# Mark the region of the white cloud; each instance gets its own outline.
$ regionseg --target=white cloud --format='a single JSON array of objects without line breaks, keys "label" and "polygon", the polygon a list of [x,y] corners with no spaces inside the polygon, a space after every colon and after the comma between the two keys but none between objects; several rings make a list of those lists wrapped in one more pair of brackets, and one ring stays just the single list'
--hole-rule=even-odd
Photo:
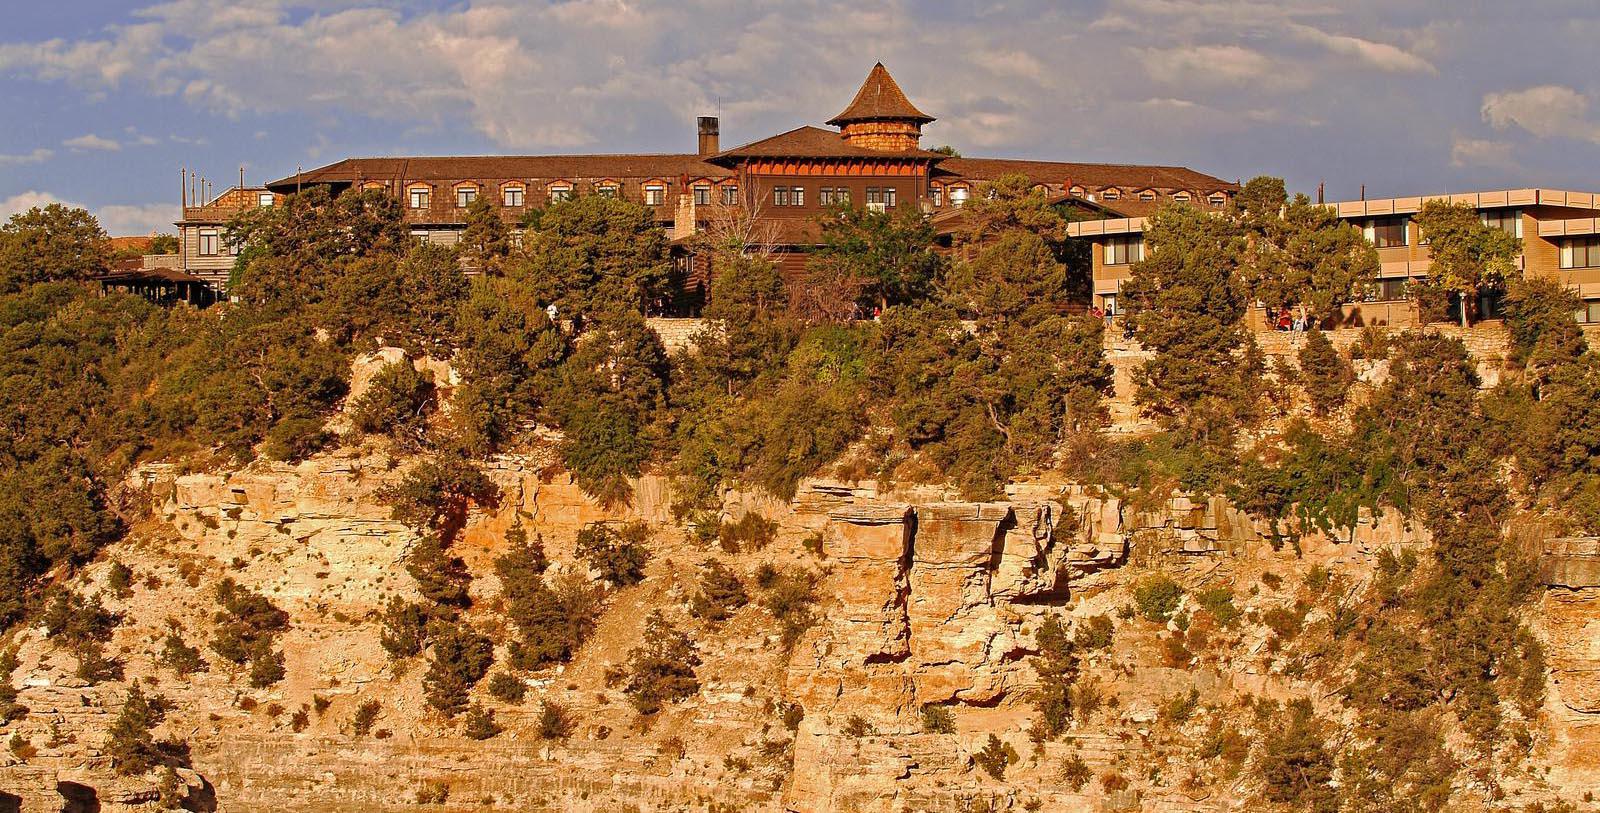
[{"label": "white cloud", "polygon": [[170,233],[174,231],[173,223],[179,215],[179,207],[173,204],[114,204],[96,208],[86,207],[48,192],[29,190],[0,200],[0,222],[9,219],[12,215],[27,211],[32,208],[58,204],[76,208],[89,208],[107,234],[114,236],[150,234],[157,231]]},{"label": "white cloud", "polygon": [[1383,71],[1437,73],[1435,67],[1425,59],[1393,45],[1353,36],[1332,34],[1309,25],[1290,24],[1287,30],[1303,40],[1320,45],[1335,54],[1354,57],[1359,61]]},{"label": "white cloud", "polygon": [[1542,85],[1515,91],[1485,94],[1481,110],[1482,118],[1496,129],[1519,128],[1541,138],[1561,136],[1600,143],[1600,124],[1590,119],[1588,113],[1589,99],[1577,90],[1559,85]]},{"label": "white cloud", "polygon": [[1452,143],[1450,161],[1452,166],[1460,168],[1480,168],[1517,169],[1518,165],[1512,155],[1513,145],[1509,142],[1481,139],[1476,139],[1457,136]]},{"label": "white cloud", "polygon": [[51,149],[39,148],[28,153],[18,154],[0,154],[0,166],[31,164],[41,163],[48,160],[55,155]]},{"label": "white cloud", "polygon": [[90,133],[64,141],[63,146],[76,150],[113,151],[118,151],[122,148],[118,141]]},{"label": "white cloud", "polygon": [[1173,48],[1157,48],[1135,49],[1135,53],[1145,66],[1147,73],[1155,80],[1168,83],[1230,84],[1243,85],[1269,80],[1278,72],[1271,59],[1257,51],[1235,45],[1202,45]]}]

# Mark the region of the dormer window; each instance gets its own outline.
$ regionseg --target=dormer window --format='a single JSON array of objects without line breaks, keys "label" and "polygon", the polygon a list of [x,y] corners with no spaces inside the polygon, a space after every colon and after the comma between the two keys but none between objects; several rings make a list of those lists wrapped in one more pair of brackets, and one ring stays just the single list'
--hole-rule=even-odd
[{"label": "dormer window", "polygon": [[643,192],[645,205],[656,206],[664,204],[666,191],[665,185],[660,183],[653,183],[643,186]]},{"label": "dormer window", "polygon": [[571,184],[563,181],[550,184],[548,188],[548,197],[551,203],[557,203],[571,200],[573,195],[573,188]]},{"label": "dormer window", "polygon": [[711,201],[711,187],[708,185],[700,184],[692,187],[694,204],[698,206],[710,205]]},{"label": "dormer window", "polygon": [[1150,190],[1144,190],[1139,193],[1138,199],[1143,202],[1151,202],[1155,201],[1157,196],[1155,192]]},{"label": "dormer window", "polygon": [[1118,200],[1120,197],[1120,191],[1116,188],[1106,188],[1102,193],[1102,199],[1107,200]]},{"label": "dormer window", "polygon": [[1221,193],[1213,193],[1208,199],[1208,201],[1212,206],[1219,207],[1226,205],[1227,199],[1225,195]]},{"label": "dormer window", "polygon": [[502,202],[504,207],[521,207],[525,205],[525,187],[520,184],[508,184],[502,187]]},{"label": "dormer window", "polygon": [[1073,186],[1070,190],[1070,196],[1077,198],[1082,198],[1086,197],[1086,188],[1079,186]]},{"label": "dormer window", "polygon": [[949,197],[951,205],[958,207],[963,206],[970,196],[970,190],[965,186],[954,186],[949,188]]},{"label": "dormer window", "polygon": [[459,208],[466,208],[472,205],[477,198],[478,192],[478,188],[473,185],[464,185],[456,188],[455,192],[456,196],[456,206]]},{"label": "dormer window", "polygon": [[416,185],[408,188],[408,200],[409,208],[414,209],[426,209],[430,208],[431,202],[431,187],[424,185]]},{"label": "dormer window", "polygon": [[597,195],[606,198],[618,198],[620,191],[620,184],[614,181],[601,181],[596,184],[595,189]]},{"label": "dormer window", "polygon": [[270,207],[274,204],[274,195],[270,192],[262,192],[257,194],[258,202],[258,206],[263,208]]},{"label": "dormer window", "polygon": [[1192,199],[1188,192],[1181,191],[1176,193],[1172,196],[1174,201],[1181,203],[1187,203]]}]

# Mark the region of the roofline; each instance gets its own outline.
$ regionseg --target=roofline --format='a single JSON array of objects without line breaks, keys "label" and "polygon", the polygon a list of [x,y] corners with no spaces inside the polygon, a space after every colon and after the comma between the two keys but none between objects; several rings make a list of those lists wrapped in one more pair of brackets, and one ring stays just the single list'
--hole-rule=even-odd
[{"label": "roofline", "polygon": [[1419,211],[1426,201],[1443,200],[1453,204],[1467,203],[1479,209],[1510,208],[1541,205],[1600,210],[1600,194],[1533,187],[1526,188],[1460,193],[1446,193],[1418,196],[1331,202],[1325,205],[1335,208],[1341,218],[1413,213]]}]

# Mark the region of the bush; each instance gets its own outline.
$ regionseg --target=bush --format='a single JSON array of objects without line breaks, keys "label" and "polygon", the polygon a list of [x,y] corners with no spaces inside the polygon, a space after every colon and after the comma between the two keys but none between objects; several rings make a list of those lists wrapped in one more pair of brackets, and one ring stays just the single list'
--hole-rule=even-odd
[{"label": "bush", "polygon": [[274,685],[283,679],[286,673],[284,654],[280,651],[273,651],[269,649],[259,652],[252,656],[249,675],[249,685],[255,688],[264,688]]},{"label": "bush", "polygon": [[1224,586],[1220,586],[1203,590],[1194,595],[1196,602],[1214,618],[1219,626],[1225,628],[1235,625],[1243,613],[1233,604],[1234,596],[1231,588]]},{"label": "bush", "polygon": [[1113,644],[1114,623],[1109,615],[1101,614],[1086,619],[1076,626],[1073,640],[1076,647],[1086,651],[1109,650]]},{"label": "bush", "polygon": [[645,565],[649,557],[646,545],[650,538],[649,525],[636,521],[618,528],[602,523],[591,523],[580,530],[576,540],[576,554],[606,580],[620,587],[630,586],[643,580]]},{"label": "bush", "polygon": [[1181,725],[1191,718],[1198,707],[1200,696],[1198,689],[1193,688],[1187,693],[1178,693],[1168,698],[1162,703],[1158,713],[1161,720],[1172,725]]},{"label": "bush", "polygon": [[1007,743],[1002,742],[997,736],[991,733],[988,737],[984,748],[974,753],[973,758],[980,768],[997,780],[1003,779],[1007,767],[1019,760],[1019,756],[1013,747]]},{"label": "bush", "polygon": [[467,626],[458,624],[443,624],[432,636],[432,659],[423,680],[425,697],[430,705],[448,717],[454,717],[467,707],[471,690],[487,673],[493,663],[493,643],[491,639],[476,632]]},{"label": "bush", "polygon": [[111,759],[114,770],[120,775],[141,775],[177,756],[186,749],[177,741],[155,742],[152,732],[164,719],[168,708],[165,700],[159,696],[147,697],[136,682],[129,689],[122,708],[110,728],[104,750]]},{"label": "bush", "polygon": [[1073,753],[1063,762],[1061,772],[1061,780],[1074,792],[1080,792],[1094,776],[1092,771],[1079,754]]},{"label": "bush", "polygon": [[513,642],[510,649],[511,664],[517,669],[536,669],[570,660],[595,629],[601,610],[601,593],[583,575],[568,571],[551,587],[546,587],[541,580],[508,604],[507,613],[521,634],[520,640]]},{"label": "bush", "polygon": [[369,734],[381,711],[381,704],[375,700],[367,700],[360,705],[352,719],[351,725],[353,735],[357,737],[364,737]]},{"label": "bush", "polygon": [[922,730],[927,733],[950,734],[955,732],[955,723],[954,716],[947,707],[934,704],[928,704],[923,706],[921,714],[921,722]]},{"label": "bush", "polygon": [[438,534],[430,533],[417,540],[405,558],[406,571],[417,581],[421,594],[431,602],[451,608],[464,608],[470,604],[469,586],[473,578],[461,558],[452,555]]},{"label": "bush", "polygon": [[1334,757],[1325,747],[1321,732],[1322,724],[1314,715],[1310,702],[1302,699],[1289,703],[1287,721],[1273,719],[1271,713],[1267,716],[1258,756],[1254,764],[1266,800],[1275,804],[1294,805],[1296,809],[1320,813],[1333,813],[1339,809],[1336,792],[1333,787]]},{"label": "bush", "polygon": [[691,611],[694,616],[713,622],[719,622],[731,617],[737,610],[748,603],[749,598],[742,582],[734,572],[719,562],[712,560],[704,565],[700,578],[700,588],[691,603]]},{"label": "bush", "polygon": [[335,436],[324,429],[324,420],[319,417],[288,417],[277,423],[267,432],[262,452],[269,459],[292,463],[301,461],[326,448],[335,440]]},{"label": "bush", "polygon": [[540,739],[551,740],[566,740],[573,734],[576,724],[567,710],[563,705],[552,701],[543,701],[540,707],[536,731]]},{"label": "bush", "polygon": [[630,651],[627,660],[627,677],[624,690],[635,709],[642,715],[653,715],[667,705],[697,694],[700,686],[694,668],[700,661],[695,648],[686,635],[674,628],[659,611],[654,611],[645,621],[644,637],[640,646]]},{"label": "bush", "polygon": [[1047,617],[1035,635],[1039,655],[1030,661],[1039,677],[1039,687],[1032,701],[1039,715],[1029,734],[1036,740],[1041,742],[1058,737],[1065,732],[1074,715],[1072,690],[1080,671],[1080,662],[1074,641],[1068,634],[1059,617],[1054,615]]},{"label": "bush", "polygon": [[719,534],[719,542],[722,549],[729,553],[749,552],[759,550],[765,547],[775,539],[778,526],[776,521],[767,519],[753,512],[747,512],[736,522],[722,524]]},{"label": "bush", "polygon": [[456,454],[444,454],[425,460],[406,474],[400,482],[379,491],[377,496],[390,506],[392,518],[419,531],[431,531],[439,534],[441,546],[446,547],[464,522],[469,505],[492,506],[498,503],[499,489],[473,462]]},{"label": "bush", "polygon": [[0,726],[28,715],[29,709],[16,702],[19,694],[12,683],[12,675],[18,666],[16,647],[0,650]]},{"label": "bush", "polygon": [[450,795],[450,789],[448,783],[442,780],[433,780],[422,783],[415,792],[415,797],[417,805],[443,805],[448,802]]},{"label": "bush", "polygon": [[490,695],[497,699],[510,704],[521,704],[525,698],[527,691],[527,683],[522,679],[512,674],[505,672],[495,673],[488,681],[487,688]]},{"label": "bush", "polygon": [[1319,415],[1328,415],[1343,405],[1354,377],[1354,372],[1349,361],[1339,354],[1325,335],[1319,331],[1311,331],[1307,336],[1306,342],[1299,352],[1298,361],[1304,388],[1315,412]]},{"label": "bush", "polygon": [[466,712],[463,725],[463,734],[470,739],[479,740],[485,740],[496,736],[504,730],[496,721],[494,711],[483,707],[477,703],[473,703]]},{"label": "bush", "polygon": [[1164,574],[1157,573],[1143,579],[1134,587],[1134,600],[1140,614],[1149,621],[1163,624],[1170,620],[1177,608],[1183,596],[1183,589],[1179,584]]},{"label": "bush", "polygon": [[363,434],[381,434],[389,436],[405,449],[421,449],[427,433],[429,416],[436,406],[435,386],[431,374],[420,371],[407,359],[384,365],[373,377],[370,387],[351,407],[352,427]]},{"label": "bush", "polygon": [[276,684],[284,675],[283,654],[272,649],[276,636],[289,626],[287,613],[273,605],[267,598],[240,586],[230,578],[224,578],[217,588],[217,600],[224,608],[213,615],[218,627],[217,632],[211,643],[211,648],[226,660],[236,664],[250,663],[250,684],[258,688]]},{"label": "bush", "polygon": [[131,568],[119,561],[113,561],[108,571],[107,578],[107,587],[116,596],[125,598],[131,594],[131,585],[133,574]]},{"label": "bush", "polygon": [[809,571],[792,567],[779,570],[764,564],[757,574],[757,585],[762,591],[761,602],[780,623],[782,630],[782,644],[785,650],[792,648],[816,620],[813,608],[817,600],[815,589],[817,577]]},{"label": "bush", "polygon": [[380,644],[392,659],[401,659],[419,655],[427,642],[427,626],[430,616],[428,609],[419,603],[407,601],[398,596],[392,596],[384,612],[380,637]]},{"label": "bush", "polygon": [[876,734],[876,728],[860,715],[851,715],[847,720],[841,732],[846,736],[857,739]]}]

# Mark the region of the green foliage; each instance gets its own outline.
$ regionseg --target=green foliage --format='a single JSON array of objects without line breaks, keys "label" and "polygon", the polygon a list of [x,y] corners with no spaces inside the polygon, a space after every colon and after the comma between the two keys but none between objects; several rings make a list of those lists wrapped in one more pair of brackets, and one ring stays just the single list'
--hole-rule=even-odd
[{"label": "green foliage", "polygon": [[305,315],[330,332],[341,344],[366,350],[380,343],[422,353],[450,342],[459,330],[470,329],[457,321],[457,314],[471,287],[452,248],[419,243],[396,255],[382,254],[335,264],[323,302],[307,311]]},{"label": "green foliage", "polygon": [[934,249],[935,230],[930,219],[912,206],[896,207],[895,212],[876,212],[847,205],[834,206],[821,217],[820,246],[809,256],[805,284],[795,291],[797,315],[808,322],[843,321],[862,309],[912,303],[927,296],[941,269],[942,258]]},{"label": "green foliage", "polygon": [[391,517],[415,529],[441,534],[440,545],[447,545],[465,521],[466,512],[471,505],[493,506],[499,501],[499,489],[472,461],[454,454],[443,454],[426,459],[409,471],[401,481],[378,492],[379,498],[391,507]]},{"label": "green foliage", "polygon": [[470,604],[469,588],[472,578],[462,558],[453,555],[443,544],[437,534],[427,534],[416,541],[404,559],[407,572],[417,581],[420,592],[429,602],[449,608],[464,608]]},{"label": "green foliage", "polygon": [[1039,686],[1033,698],[1033,703],[1039,715],[1030,731],[1030,735],[1039,742],[1057,738],[1065,732],[1074,717],[1072,690],[1082,668],[1077,645],[1058,616],[1048,616],[1035,634],[1038,653],[1030,662],[1038,676]]},{"label": "green foliage", "polygon": [[539,303],[555,303],[562,318],[574,316],[586,318],[616,310],[628,310],[640,315],[665,293],[672,266],[668,256],[666,235],[654,222],[654,213],[646,206],[618,198],[594,195],[554,204],[544,211],[526,246],[525,257],[507,264],[506,275],[532,293]]},{"label": "green foliage", "polygon": [[318,320],[337,279],[349,263],[372,258],[399,258],[415,244],[407,232],[399,199],[380,190],[350,190],[334,198],[325,187],[315,186],[300,194],[279,197],[274,206],[245,209],[229,225],[225,239],[242,247],[228,291],[247,303],[282,313],[319,312]]},{"label": "green foliage", "polygon": [[475,740],[484,740],[492,738],[502,732],[504,728],[495,720],[495,712],[491,709],[487,709],[474,702],[468,709],[464,717],[462,730],[465,737]]},{"label": "green foliage", "polygon": [[393,596],[387,605],[381,620],[380,644],[392,659],[402,659],[419,655],[427,642],[427,626],[431,616],[428,608],[419,603],[407,601],[399,596]]},{"label": "green foliage", "polygon": [[695,647],[688,637],[671,625],[659,611],[654,611],[645,619],[643,639],[640,646],[629,651],[626,665],[627,677],[623,690],[640,715],[654,715],[668,704],[677,702],[698,693],[700,686],[694,667],[700,663]]},{"label": "green foliage", "polygon": [[817,601],[816,588],[817,576],[809,571],[796,567],[776,569],[764,564],[756,575],[756,585],[761,592],[760,603],[779,621],[782,631],[782,645],[785,650],[791,649],[816,621],[813,609]]},{"label": "green foliage", "polygon": [[1233,603],[1234,596],[1231,588],[1222,586],[1202,590],[1194,595],[1196,602],[1213,616],[1219,627],[1226,628],[1234,626],[1243,614]]},{"label": "green foliage", "polygon": [[1576,293],[1556,280],[1542,277],[1515,280],[1510,284],[1504,301],[1505,323],[1510,339],[1510,360],[1536,371],[1551,366],[1559,366],[1580,357],[1588,349],[1583,332],[1572,317],[1582,304]]},{"label": "green foliage", "polygon": [[712,560],[704,565],[700,576],[699,589],[691,603],[691,611],[694,616],[712,622],[724,621],[749,602],[749,598],[742,581],[733,571],[718,561]]},{"label": "green foliage", "polygon": [[1479,290],[1502,287],[1519,273],[1514,259],[1521,250],[1521,241],[1504,230],[1484,223],[1473,205],[1466,203],[1451,203],[1441,199],[1426,200],[1415,218],[1422,239],[1428,242],[1432,262],[1429,269],[1428,283],[1441,290],[1457,294],[1467,303],[1461,310],[1461,325],[1468,324],[1468,311],[1475,306]]},{"label": "green foliage", "polygon": [[1184,595],[1183,587],[1164,573],[1154,573],[1140,580],[1135,586],[1133,592],[1135,603],[1141,616],[1150,621],[1163,624],[1170,620]]},{"label": "green foliage", "polygon": [[381,434],[389,436],[404,449],[415,450],[423,445],[428,427],[429,414],[437,407],[435,387],[431,374],[417,370],[411,362],[402,360],[384,366],[374,375],[369,388],[351,407],[352,426],[356,431],[366,434]]},{"label": "green foliage", "polygon": [[718,537],[721,548],[728,553],[750,552],[762,549],[775,539],[779,524],[774,520],[770,520],[754,512],[746,512],[737,522],[723,523],[720,527]]},{"label": "green foliage", "polygon": [[381,711],[381,704],[375,700],[369,700],[363,702],[358,708],[351,721],[352,734],[357,737],[366,737],[371,731],[373,726],[376,722]]},{"label": "green foliage", "polygon": [[459,351],[453,363],[465,380],[455,397],[457,443],[468,453],[482,456],[513,441],[524,424],[537,419],[556,380],[556,370],[569,352],[568,340],[551,322],[531,293],[508,280],[480,277],[471,282],[470,295],[459,305],[455,319],[459,327]]},{"label": "green foliage", "polygon": [[1061,777],[1064,784],[1074,792],[1080,792],[1093,777],[1093,772],[1079,754],[1073,752],[1064,760],[1061,770]]},{"label": "green foliage", "polygon": [[1325,416],[1342,407],[1355,376],[1352,365],[1334,347],[1321,331],[1311,331],[1298,355],[1300,377],[1314,411],[1319,415]]},{"label": "green foliage", "polygon": [[924,733],[947,734],[956,733],[954,716],[947,707],[935,704],[927,704],[922,707],[921,716],[921,726]]},{"label": "green foliage", "polygon": [[1200,695],[1198,689],[1192,688],[1187,692],[1179,692],[1167,698],[1162,702],[1158,712],[1159,719],[1170,725],[1180,726],[1192,718],[1199,705]]},{"label": "green foliage", "polygon": [[499,672],[490,677],[487,683],[487,690],[492,697],[510,704],[520,704],[525,699],[528,687],[526,681],[508,672]]},{"label": "green foliage", "polygon": [[60,281],[84,282],[106,268],[109,261],[109,247],[106,235],[95,218],[86,211],[57,204],[49,204],[12,215],[0,229],[0,295],[14,293],[36,283]]},{"label": "green foliage", "polygon": [[464,221],[465,225],[458,243],[460,255],[466,266],[485,274],[495,274],[501,271],[511,256],[513,246],[510,230],[502,217],[501,208],[486,195],[479,195],[466,209]]},{"label": "green foliage", "polygon": [[138,684],[134,683],[129,688],[121,710],[109,729],[104,749],[111,759],[114,770],[121,775],[141,775],[160,765],[169,764],[169,759],[179,752],[178,744],[170,742],[156,743],[152,731],[165,719],[168,704],[159,696],[147,697]]},{"label": "green foliage", "polygon": [[988,738],[983,748],[973,753],[973,759],[978,766],[993,778],[997,780],[1003,779],[1007,767],[1020,759],[1014,748],[991,733]]},{"label": "green foliage", "polygon": [[1240,284],[1251,299],[1272,308],[1302,308],[1313,318],[1326,318],[1336,315],[1341,304],[1358,300],[1365,286],[1375,278],[1380,267],[1376,250],[1355,226],[1339,218],[1334,208],[1315,204],[1304,194],[1288,197],[1281,179],[1262,176],[1246,182],[1228,216],[1241,226],[1246,240],[1238,272]]},{"label": "green foliage", "polygon": [[842,729],[842,733],[849,737],[857,739],[876,734],[875,728],[864,718],[859,715],[851,715]]},{"label": "green foliage", "polygon": [[442,624],[430,635],[432,654],[428,669],[423,679],[424,694],[429,704],[447,717],[454,717],[468,707],[470,691],[487,673],[493,663],[493,641],[465,624]]},{"label": "green foliage", "polygon": [[657,444],[664,437],[668,363],[661,341],[636,311],[620,311],[600,318],[561,369],[561,380],[550,408],[564,436],[559,448],[565,463],[585,492],[608,503],[625,503],[631,495],[630,478],[637,477]]},{"label": "green foliage", "polygon": [[541,580],[514,594],[507,594],[507,614],[521,634],[521,638],[510,645],[511,664],[520,669],[537,669],[570,660],[595,629],[601,610],[601,593],[581,574],[568,572],[550,588]]},{"label": "green foliage", "polygon": [[197,672],[209,671],[209,667],[203,658],[199,649],[187,644],[178,631],[175,629],[170,631],[165,638],[162,651],[158,658],[160,664],[171,669],[180,677],[186,677]]},{"label": "green foliage", "polygon": [[643,580],[645,566],[649,558],[648,544],[651,534],[649,526],[640,520],[619,527],[599,522],[589,524],[580,530],[575,543],[575,554],[600,574],[602,578],[619,587],[631,586]]},{"label": "green foliage", "polygon": [[541,701],[536,731],[540,739],[563,741],[570,738],[577,725],[565,706],[552,701]]},{"label": "green foliage", "polygon": [[216,592],[218,603],[223,607],[212,616],[218,629],[210,645],[218,655],[235,664],[250,663],[250,684],[258,688],[276,684],[284,675],[283,654],[272,650],[277,635],[289,627],[288,614],[275,606],[265,597],[239,585],[230,578],[224,578],[218,585]]},{"label": "green foliage", "polygon": [[1076,626],[1073,641],[1076,648],[1088,651],[1100,651],[1109,650],[1113,644],[1114,623],[1109,615],[1102,614],[1086,618]]},{"label": "green foliage", "polygon": [[1338,813],[1337,792],[1332,784],[1335,762],[1334,755],[1325,747],[1322,721],[1315,716],[1308,700],[1291,701],[1286,711],[1287,719],[1270,719],[1264,728],[1254,766],[1265,800],[1277,804],[1292,805],[1294,809],[1322,813]]}]

